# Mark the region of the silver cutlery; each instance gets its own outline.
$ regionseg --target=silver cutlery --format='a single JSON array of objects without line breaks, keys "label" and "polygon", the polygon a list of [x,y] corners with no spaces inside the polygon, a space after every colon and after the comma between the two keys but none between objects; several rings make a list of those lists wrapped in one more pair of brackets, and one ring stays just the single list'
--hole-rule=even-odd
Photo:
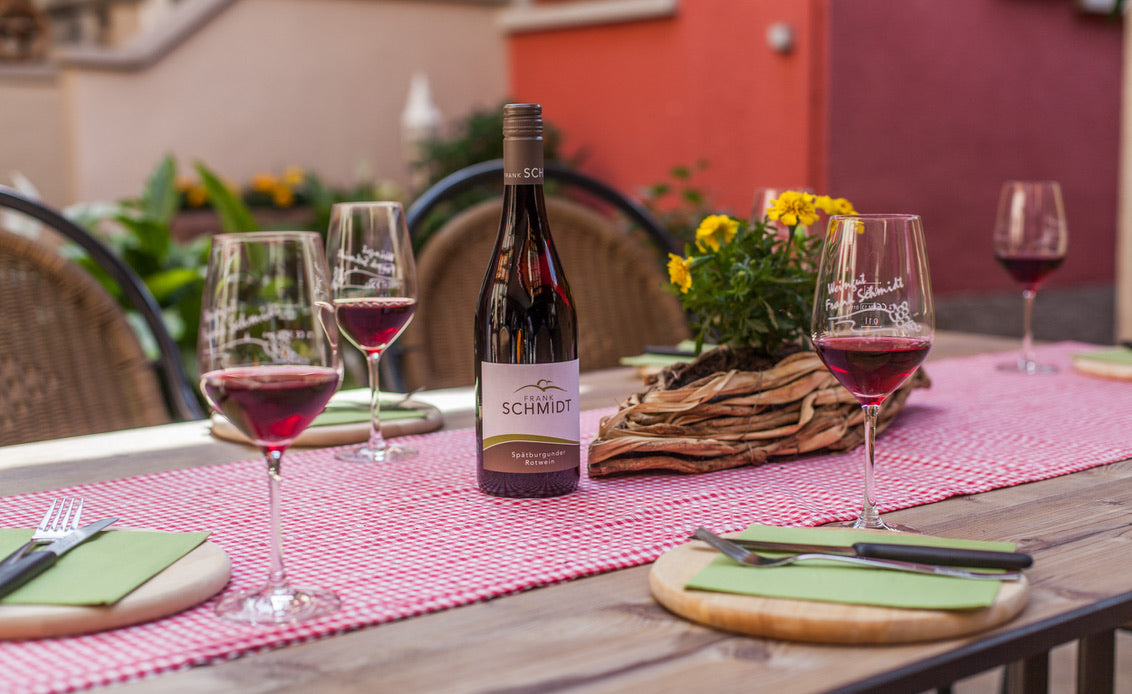
[{"label": "silver cutlery", "polygon": [[83,527],[48,545],[43,549],[29,552],[10,563],[0,567],[0,595],[4,595],[42,572],[54,564],[60,556],[92,537],[108,526],[116,522],[118,518],[106,518]]},{"label": "silver cutlery", "polygon": [[813,553],[842,555],[874,559],[886,559],[944,566],[956,566],[970,568],[986,568],[1010,570],[1019,570],[1032,566],[1032,557],[1027,554],[923,545],[864,542],[857,542],[850,546],[737,539],[730,539],[732,543],[751,551],[779,552],[795,554]]},{"label": "silver cutlery", "polygon": [[17,560],[37,545],[58,540],[80,527],[81,516],[84,502],[83,498],[66,497],[55,499],[35,529],[29,541],[0,561],[0,568]]},{"label": "silver cutlery", "polygon": [[700,526],[693,535],[694,538],[705,542],[733,560],[747,566],[762,568],[778,567],[804,561],[819,560],[837,562],[872,568],[907,572],[912,573],[970,579],[1009,581],[1019,580],[1022,576],[1019,572],[985,573],[934,565],[892,560],[863,558],[838,554],[805,553],[774,559],[763,557],[719,536]]}]

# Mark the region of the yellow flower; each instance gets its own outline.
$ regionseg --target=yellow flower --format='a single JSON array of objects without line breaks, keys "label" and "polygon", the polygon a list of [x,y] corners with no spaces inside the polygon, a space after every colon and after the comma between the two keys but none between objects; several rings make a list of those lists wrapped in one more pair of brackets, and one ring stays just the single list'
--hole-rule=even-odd
[{"label": "yellow flower", "polygon": [[818,196],[815,202],[816,206],[828,214],[857,214],[851,203],[846,198],[838,198],[834,199],[828,196]]},{"label": "yellow flower", "polygon": [[669,261],[667,266],[671,283],[680,287],[681,293],[687,293],[692,285],[692,279],[690,268],[691,258],[683,258],[669,252]]},{"label": "yellow flower", "polygon": [[295,197],[291,188],[285,184],[277,184],[272,190],[272,198],[275,205],[279,207],[290,207],[294,202]]},{"label": "yellow flower", "polygon": [[191,184],[184,193],[188,205],[192,207],[201,207],[206,203],[208,198],[206,190],[202,185],[196,184]]},{"label": "yellow flower", "polygon": [[300,186],[305,180],[306,175],[303,168],[296,166],[289,166],[284,170],[283,177],[283,182],[292,188]]},{"label": "yellow flower", "polygon": [[818,221],[818,217],[815,206],[815,200],[813,194],[793,191],[786,191],[773,201],[767,213],[768,218],[773,221],[781,220],[784,224],[790,227],[798,225],[808,226]]},{"label": "yellow flower", "polygon": [[264,193],[271,193],[276,187],[278,183],[277,178],[272,174],[260,172],[252,176],[251,181],[251,186],[254,191]]},{"label": "yellow flower", "polygon": [[183,194],[190,190],[194,185],[196,183],[194,178],[190,176],[177,176],[175,184],[175,189],[179,192]]},{"label": "yellow flower", "polygon": [[713,251],[718,251],[722,245],[730,242],[736,235],[738,228],[738,221],[723,215],[711,215],[704,219],[695,232],[697,248],[702,251],[706,250],[705,245]]}]

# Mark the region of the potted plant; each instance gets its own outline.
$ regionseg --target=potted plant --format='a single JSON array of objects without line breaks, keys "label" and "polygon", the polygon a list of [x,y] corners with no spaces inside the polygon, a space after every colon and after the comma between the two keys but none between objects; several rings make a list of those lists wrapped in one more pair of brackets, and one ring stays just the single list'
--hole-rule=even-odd
[{"label": "potted plant", "polygon": [[[647,470],[702,472],[763,463],[771,457],[791,456],[821,450],[848,450],[863,442],[860,404],[828,371],[810,346],[808,336],[817,271],[816,260],[823,239],[807,233],[822,214],[854,213],[849,201],[789,190],[774,201],[762,220],[747,221],[711,214],[702,221],[683,256],[669,254],[668,270],[672,288],[681,298],[695,336],[696,359],[666,368],[654,377],[648,389],[629,398],[616,413],[604,419],[589,450],[588,473],[593,477]],[[911,389],[930,385],[922,370],[889,399],[881,413],[878,431],[887,426],[901,409]],[[718,346],[702,351],[710,343]]]}]

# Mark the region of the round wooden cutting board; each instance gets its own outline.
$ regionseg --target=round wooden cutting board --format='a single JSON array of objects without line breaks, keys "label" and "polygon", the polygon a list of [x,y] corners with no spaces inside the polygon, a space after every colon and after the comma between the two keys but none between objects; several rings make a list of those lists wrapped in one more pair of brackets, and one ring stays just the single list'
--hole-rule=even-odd
[{"label": "round wooden cutting board", "polygon": [[1028,598],[1029,585],[1024,576],[1020,581],[1003,583],[993,604],[986,608],[974,610],[920,610],[785,599],[684,589],[684,584],[719,554],[698,543],[689,543],[675,548],[659,558],[650,571],[650,588],[655,599],[675,614],[701,624],[738,633],[787,640],[821,643],[876,644],[912,642],[955,637],[988,629],[1010,620],[1022,610]]},{"label": "round wooden cutting board", "polygon": [[1099,358],[1094,354],[1085,353],[1080,355],[1075,355],[1072,362],[1074,369],[1079,372],[1092,376],[1108,379],[1128,381],[1132,379],[1132,363],[1124,361],[1116,361]]},{"label": "round wooden cutting board", "polygon": [[171,615],[199,604],[219,592],[228,582],[230,571],[229,558],[221,547],[205,541],[190,552],[113,605],[106,606],[0,605],[0,640],[44,638],[94,632],[145,622]]}]

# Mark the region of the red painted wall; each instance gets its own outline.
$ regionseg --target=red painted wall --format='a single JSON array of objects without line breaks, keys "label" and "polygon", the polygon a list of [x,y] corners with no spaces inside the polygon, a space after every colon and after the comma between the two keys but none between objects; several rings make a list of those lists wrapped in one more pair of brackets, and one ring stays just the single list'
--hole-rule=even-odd
[{"label": "red painted wall", "polygon": [[935,291],[940,294],[1014,289],[1012,282],[992,258],[991,233],[1001,183],[1008,178],[1050,178],[1062,182],[1070,235],[1069,256],[1048,285],[1110,284],[1114,279],[1121,70],[1121,25],[1096,15],[1080,14],[1070,0],[834,0],[830,6],[831,46],[829,174],[832,187],[850,197],[862,211],[910,211],[923,215]]},{"label": "red painted wall", "polygon": [[[681,2],[675,18],[519,34],[509,40],[512,98],[543,104],[545,117],[563,129],[567,153],[582,152],[585,157],[581,168],[632,194],[667,178],[670,168],[706,159],[710,167],[696,179],[712,201],[744,217],[749,214],[756,186],[810,184],[823,175],[824,89],[821,26],[823,0],[694,0]],[[797,29],[796,51],[785,56],[770,51],[764,38],[767,25],[775,21],[788,21]]]},{"label": "red painted wall", "polygon": [[[924,216],[935,291],[956,294],[1015,289],[993,258],[990,239],[1000,183],[1007,178],[1053,178],[1062,181],[1070,229],[1070,256],[1049,285],[1111,284],[1115,273],[1115,238],[1121,78],[1122,26],[1101,16],[1081,14],[1070,0],[686,0],[672,19],[520,34],[509,39],[512,96],[544,104],[546,116],[564,130],[566,152],[585,152],[582,168],[631,193],[666,178],[669,168],[706,158],[711,168],[699,179],[713,203],[748,217],[755,187],[803,185],[852,199],[861,211],[912,211]],[[798,33],[793,54],[773,54],[763,38],[768,24],[789,21]]]}]

